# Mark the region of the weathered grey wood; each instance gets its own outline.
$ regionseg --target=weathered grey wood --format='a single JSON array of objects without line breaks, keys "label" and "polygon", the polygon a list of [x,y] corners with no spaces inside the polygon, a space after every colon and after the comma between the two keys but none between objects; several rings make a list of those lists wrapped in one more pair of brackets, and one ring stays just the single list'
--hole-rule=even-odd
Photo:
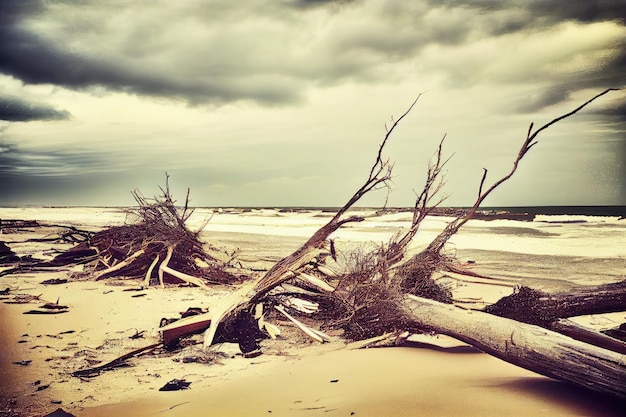
[{"label": "weathered grey wood", "polygon": [[504,297],[494,304],[485,308],[485,312],[548,328],[556,319],[584,315],[626,311],[626,281],[622,281],[598,286],[580,286],[563,293],[547,293],[523,287],[511,295]]},{"label": "weathered grey wood", "polygon": [[626,355],[594,346],[537,326],[527,324],[477,311],[466,310],[450,305],[409,295],[404,302],[407,312],[416,325],[429,328],[436,332],[454,337],[500,359],[545,376],[564,381],[606,394],[626,399]]},{"label": "weathered grey wood", "polygon": [[620,340],[589,328],[580,325],[568,319],[560,319],[551,325],[551,329],[560,333],[581,341],[600,347],[614,351],[622,354],[626,354],[626,342]]}]

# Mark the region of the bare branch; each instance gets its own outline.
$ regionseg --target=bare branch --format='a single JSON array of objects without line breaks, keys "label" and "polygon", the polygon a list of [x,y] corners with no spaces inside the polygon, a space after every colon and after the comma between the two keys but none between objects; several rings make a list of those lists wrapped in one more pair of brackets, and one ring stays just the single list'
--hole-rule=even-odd
[{"label": "bare branch", "polygon": [[213,315],[210,327],[205,334],[205,346],[211,346],[218,324],[222,322],[248,306],[259,301],[272,289],[293,277],[296,271],[312,261],[326,244],[330,235],[346,223],[364,221],[363,217],[357,216],[343,217],[349,209],[365,195],[370,192],[384,186],[390,182],[393,165],[387,160],[383,160],[383,151],[391,134],[398,124],[412,109],[421,95],[421,93],[403,114],[400,118],[394,121],[392,126],[388,129],[382,142],[379,146],[375,160],[364,183],[338,211],[329,222],[321,227],[301,246],[295,251],[272,266],[254,285],[250,290],[244,290],[232,296],[232,300],[225,300],[225,307],[217,310]]},{"label": "bare branch", "polygon": [[482,194],[483,187],[487,176],[488,170],[485,168],[483,168],[483,174],[482,178],[480,182],[478,194],[478,197],[479,199]]},{"label": "bare branch", "polygon": [[[558,117],[547,123],[533,133],[527,140],[527,144],[534,140],[539,133],[557,122],[566,118],[578,112],[595,100],[600,97],[612,91],[619,91],[623,89],[619,88],[609,88],[590,99],[575,109],[570,112]],[[529,133],[531,131],[529,128]],[[532,147],[534,144],[531,144]],[[531,127],[532,130],[532,124]]]},{"label": "bare branch", "polygon": [[559,121],[575,114],[598,98],[612,91],[617,91],[622,89],[610,88],[598,94],[573,110],[550,121],[542,126],[533,133],[532,132],[533,124],[530,125],[526,138],[521,147],[509,173],[502,177],[489,187],[486,191],[482,192],[486,176],[488,170],[484,170],[479,189],[479,194],[474,204],[465,215],[458,217],[448,224],[444,230],[434,239],[425,251],[440,251],[451,236],[455,234],[466,222],[470,220],[484,200],[499,186],[506,181],[511,178],[516,171],[520,162],[530,149],[538,143],[536,139],[538,134]]},{"label": "bare branch", "polygon": [[394,237],[390,242],[387,249],[380,252],[381,254],[380,258],[379,273],[382,273],[403,259],[409,244],[417,233],[422,222],[427,215],[445,199],[445,197],[440,198],[436,204],[431,205],[433,198],[439,194],[443,187],[444,182],[443,173],[443,169],[452,157],[443,160],[443,146],[446,136],[444,134],[433,157],[429,162],[425,183],[421,192],[416,199],[411,224],[409,228],[405,233]]}]

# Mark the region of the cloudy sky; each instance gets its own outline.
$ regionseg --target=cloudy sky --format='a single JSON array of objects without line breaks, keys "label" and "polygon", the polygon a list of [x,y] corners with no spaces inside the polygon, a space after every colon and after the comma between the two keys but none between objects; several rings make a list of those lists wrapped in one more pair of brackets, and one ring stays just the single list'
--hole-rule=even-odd
[{"label": "cloudy sky", "polygon": [[[190,186],[192,204],[200,206],[339,206],[363,181],[391,119],[400,116],[419,93],[425,93],[392,137],[384,156],[395,162],[390,206],[412,205],[416,189],[421,187],[427,163],[442,136],[447,133],[445,152],[453,156],[447,169],[447,205],[471,205],[484,167],[493,181],[509,169],[531,121],[539,125],[573,109],[606,88],[626,86],[626,0],[418,0],[408,1],[356,0],[352,1],[294,0],[1,0],[0,5],[0,205],[131,205],[131,190],[139,188],[146,196],[156,195],[168,171],[174,193],[181,199]],[[605,95],[582,112],[548,129],[524,161],[515,177],[492,195],[486,205],[626,205],[626,91]],[[363,202],[370,205],[382,204],[386,193],[380,193]]]}]

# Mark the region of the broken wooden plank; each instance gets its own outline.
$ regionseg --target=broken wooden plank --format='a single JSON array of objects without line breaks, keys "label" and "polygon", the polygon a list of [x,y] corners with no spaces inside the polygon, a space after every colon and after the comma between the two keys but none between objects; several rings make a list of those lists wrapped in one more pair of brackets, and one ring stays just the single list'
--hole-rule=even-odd
[{"label": "broken wooden plank", "polygon": [[307,335],[317,341],[321,343],[330,341],[330,337],[324,333],[320,331],[307,326],[289,314],[285,310],[282,306],[279,305],[274,308],[295,324],[302,331]]},{"label": "broken wooden plank", "polygon": [[209,328],[212,320],[212,315],[209,313],[205,313],[183,318],[160,328],[158,330],[161,334],[163,344],[167,346],[181,337],[187,335],[202,332]]}]

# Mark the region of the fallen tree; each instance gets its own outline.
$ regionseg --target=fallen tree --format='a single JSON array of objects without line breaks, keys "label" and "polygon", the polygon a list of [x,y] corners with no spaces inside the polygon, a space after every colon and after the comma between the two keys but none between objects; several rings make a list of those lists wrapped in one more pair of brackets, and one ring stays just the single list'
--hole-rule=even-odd
[{"label": "fallen tree", "polygon": [[185,283],[201,287],[211,283],[240,283],[243,278],[218,259],[208,254],[199,236],[204,224],[195,232],[190,230],[186,223],[194,212],[189,206],[189,189],[183,206],[177,206],[170,191],[168,174],[164,188],[160,188],[161,195],[150,199],[145,197],[137,190],[132,193],[138,205],[137,209],[128,213],[137,220],[124,225],[107,228],[92,235],[85,241],[47,262],[41,263],[36,266],[54,266],[74,264],[87,264],[87,273],[97,281],[114,277],[124,279],[140,279],[145,287],[157,282],[162,286],[166,283],[178,284]]},{"label": "fallen tree", "polygon": [[[164,344],[170,344],[182,336],[204,330],[204,347],[208,348],[214,343],[218,329],[237,327],[238,323],[255,322],[271,336],[273,331],[266,319],[272,311],[282,314],[310,337],[321,342],[329,339],[322,331],[299,322],[296,311],[322,318],[327,325],[344,329],[348,337],[359,339],[407,329],[439,332],[453,336],[499,358],[539,373],[615,396],[625,398],[623,355],[531,325],[482,313],[463,311],[453,306],[449,292],[431,279],[433,272],[451,268],[452,257],[443,253],[448,240],[471,219],[487,196],[515,173],[521,160],[536,143],[538,134],[557,122],[576,113],[612,88],[597,95],[574,110],[553,120],[534,131],[532,124],[509,173],[486,188],[487,169],[482,173],[476,202],[468,211],[455,218],[423,251],[407,259],[408,247],[426,216],[444,200],[438,196],[443,183],[443,170],[448,160],[442,156],[443,138],[428,168],[426,183],[417,196],[410,227],[365,257],[366,262],[350,273],[330,273],[324,263],[325,258],[337,256],[330,236],[345,224],[364,221],[364,217],[349,214],[349,210],[367,194],[375,190],[388,188],[393,166],[383,155],[383,150],[396,126],[411,111],[418,99],[387,130],[365,182],[336,214],[295,251],[275,264],[263,275],[242,285],[211,308],[209,312],[183,318],[160,328]],[[135,233],[138,229],[115,229],[90,240],[96,249],[99,264],[94,271],[96,279],[117,276],[143,277],[146,285],[157,275],[162,283],[164,274],[198,286],[206,286],[213,272],[203,276],[207,269],[197,270],[198,263],[211,264],[217,260],[205,257],[201,241],[184,226],[190,215],[187,199],[181,212],[176,207],[167,186],[156,206],[135,192],[142,216],[140,240]],[[407,296],[406,292],[438,299],[443,303]],[[247,330],[236,335],[240,341],[254,339]],[[129,232],[130,238],[120,238]]]},{"label": "fallen tree", "polygon": [[626,354],[626,342],[582,326],[568,319],[572,317],[595,314],[618,312],[626,310],[626,281],[622,281],[598,286],[580,286],[565,292],[551,294],[523,286],[517,289],[513,294],[503,297],[495,303],[486,307],[484,311],[491,314],[542,327],[567,335],[573,338],[624,354]]},{"label": "fallen tree", "polygon": [[[541,374],[622,398],[626,397],[626,373],[623,355],[543,329],[517,322],[478,313],[458,313],[457,308],[432,301],[422,303],[416,297],[397,303],[399,291],[414,292],[418,283],[429,279],[433,272],[447,263],[441,253],[449,238],[470,220],[486,197],[515,173],[522,159],[537,142],[538,134],[559,121],[576,113],[593,101],[613,90],[609,89],[597,95],[572,111],[551,121],[534,131],[532,124],[509,173],[483,191],[487,170],[483,173],[476,202],[468,212],[452,221],[433,241],[426,249],[406,262],[402,263],[408,245],[415,235],[421,222],[428,213],[430,201],[440,188],[442,167],[447,163],[441,156],[441,142],[434,161],[429,167],[426,184],[423,191],[418,195],[410,229],[376,252],[376,260],[373,266],[365,271],[366,279],[360,279],[347,291],[354,294],[360,290],[367,295],[375,294],[377,302],[373,303],[371,297],[363,296],[353,299],[349,318],[344,322],[366,328],[376,322],[379,329],[391,330],[416,326],[453,336],[499,358]],[[250,289],[246,289],[228,298],[217,312],[210,315],[210,326],[206,333],[205,348],[211,345],[218,324],[243,311],[251,311],[254,305],[264,301],[264,296],[279,285],[297,275],[297,270],[312,260],[329,236],[343,224],[360,219],[341,217],[366,192],[387,181],[390,176],[390,170],[381,177],[376,176],[391,166],[382,162],[381,154],[390,134],[396,126],[396,121],[383,140],[367,181],[340,210],[330,222],[321,228],[298,250],[278,263]],[[345,300],[345,293],[341,294],[339,285],[332,295]],[[408,305],[410,314],[404,315],[401,310]],[[471,317],[479,317],[475,323]],[[398,121],[406,116],[407,110]]]},{"label": "fallen tree", "polygon": [[[368,279],[364,279],[360,285],[369,286],[382,282],[387,282],[387,277],[392,277],[393,285],[399,281],[404,292],[414,289],[416,281],[425,282],[436,269],[445,267],[447,261],[441,253],[447,241],[470,219],[487,196],[514,174],[521,160],[536,143],[538,134],[555,123],[576,113],[594,100],[612,90],[606,90],[572,111],[551,121],[534,131],[532,125],[509,173],[484,191],[483,187],[487,176],[487,169],[483,173],[476,202],[469,211],[453,220],[435,240],[422,252],[415,256],[407,262],[403,262],[407,247],[417,232],[422,221],[438,203],[432,204],[432,200],[443,184],[441,176],[443,168],[447,161],[442,156],[442,139],[435,157],[428,170],[426,184],[416,200],[412,222],[407,232],[394,238],[389,244],[377,251],[375,266],[370,269]],[[222,304],[204,319],[211,318],[211,326],[205,340],[205,346],[210,346],[217,325],[224,320],[242,310],[250,310],[256,304],[263,301],[266,294],[283,283],[298,276],[300,270],[316,258],[326,246],[330,235],[345,223],[362,221],[362,218],[346,215],[347,211],[366,193],[385,186],[391,178],[391,164],[382,158],[383,149],[395,127],[415,105],[415,101],[404,114],[388,130],[378,150],[377,156],[366,181],[328,223],[322,227],[304,244],[297,250],[277,263],[262,277],[249,287],[243,288],[226,298]],[[422,269],[418,275],[414,273],[416,269]]]},{"label": "fallen tree", "polygon": [[540,327],[521,323],[517,321],[479,312],[461,309],[457,307],[409,295],[404,301],[407,313],[415,325],[422,326],[440,334],[445,334],[467,343],[489,354],[505,361],[548,377],[585,387],[594,391],[626,399],[626,357],[622,354],[586,343]]}]

